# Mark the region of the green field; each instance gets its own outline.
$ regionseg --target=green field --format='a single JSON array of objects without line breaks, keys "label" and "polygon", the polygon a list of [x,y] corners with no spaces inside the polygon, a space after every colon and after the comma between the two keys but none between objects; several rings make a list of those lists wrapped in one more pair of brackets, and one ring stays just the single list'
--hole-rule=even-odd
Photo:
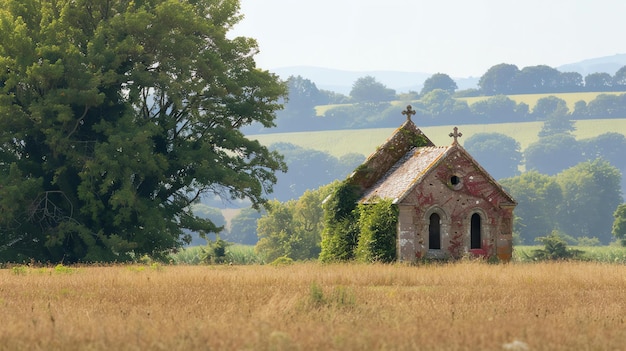
[{"label": "green field", "polygon": [[[588,103],[593,100],[599,95],[603,94],[616,95],[624,94],[626,92],[578,92],[574,93],[565,93],[543,94],[530,94],[508,95],[507,96],[518,104],[522,102],[526,103],[532,111],[533,109],[539,99],[550,96],[554,96],[565,101],[570,111],[574,111],[575,103],[582,100]],[[476,102],[488,99],[492,96],[482,96],[478,97],[457,98],[459,100],[466,101],[470,106]]]},{"label": "green field", "polygon": [[[367,156],[386,140],[393,132],[394,128],[379,128],[377,129],[340,130],[327,131],[283,133],[256,135],[251,135],[250,139],[256,139],[264,145],[268,146],[277,142],[285,142],[307,148],[326,152],[336,157],[349,153],[358,153]],[[460,139],[461,143],[467,138],[477,133],[486,132],[495,132],[504,134],[514,138],[520,143],[522,150],[538,139],[537,135],[544,122],[524,122],[522,123],[479,124],[459,126],[459,130],[463,133],[463,138]],[[621,119],[603,119],[575,121],[576,130],[573,134],[579,139],[585,139],[609,132],[617,132],[626,135],[626,118]],[[420,128],[436,145],[445,145],[452,142],[448,135],[452,130],[453,126],[436,126]]]},{"label": "green field", "polygon": [[[618,245],[611,245],[609,246],[593,246],[589,247],[581,246],[567,246],[571,249],[580,251],[583,253],[576,259],[582,261],[588,261],[600,263],[617,263],[622,264],[626,263],[626,248]],[[514,262],[532,262],[533,251],[543,249],[543,246],[535,245],[533,246],[519,245],[514,246],[513,259]]]},{"label": "green field", "polygon": [[[593,246],[589,247],[577,246],[568,246],[572,249],[583,252],[576,260],[609,263],[613,263],[626,264],[626,248],[618,245],[611,245],[609,246]],[[241,265],[257,264],[266,263],[263,257],[254,251],[254,246],[250,246],[235,244],[226,248],[226,253],[225,262]],[[193,246],[181,250],[174,254],[170,255],[171,264],[188,265],[192,265],[203,264],[202,259],[202,246]],[[514,245],[512,262],[532,262],[533,251],[545,248],[539,245]]]}]

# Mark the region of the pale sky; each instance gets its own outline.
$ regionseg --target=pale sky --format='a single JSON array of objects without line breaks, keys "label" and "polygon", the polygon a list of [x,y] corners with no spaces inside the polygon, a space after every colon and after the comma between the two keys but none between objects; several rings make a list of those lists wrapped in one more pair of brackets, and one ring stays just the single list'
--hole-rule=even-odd
[{"label": "pale sky", "polygon": [[313,66],[355,71],[385,70],[435,73],[439,72],[458,77],[480,77],[491,66],[501,63],[515,64],[520,68],[542,64],[554,67],[591,58],[626,53],[626,0],[344,0],[241,0],[241,12],[246,18],[235,27],[233,34],[256,38],[262,51],[255,57],[258,66],[268,70],[294,66]]}]

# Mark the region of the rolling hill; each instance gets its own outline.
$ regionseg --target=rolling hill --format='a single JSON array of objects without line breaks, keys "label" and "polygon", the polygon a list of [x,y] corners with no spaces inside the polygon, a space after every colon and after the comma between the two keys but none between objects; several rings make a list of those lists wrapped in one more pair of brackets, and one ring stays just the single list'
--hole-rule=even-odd
[{"label": "rolling hill", "polygon": [[[277,142],[286,142],[303,147],[326,152],[336,157],[351,153],[357,153],[368,156],[392,134],[394,128],[379,128],[373,129],[336,130],[312,132],[278,133],[272,134],[252,135],[248,137],[258,140],[261,144],[268,146]],[[477,133],[486,132],[495,132],[504,134],[514,138],[519,142],[523,151],[530,144],[538,140],[537,134],[542,126],[543,122],[525,122],[521,123],[481,124],[460,125],[459,129],[464,135],[460,140],[461,144],[467,138]],[[609,132],[617,132],[626,135],[626,118],[621,119],[607,119],[581,120],[575,121],[576,130],[574,134],[577,139],[585,139]],[[452,141],[448,136],[454,126],[434,126],[421,128],[426,135],[437,145],[445,145]]]}]

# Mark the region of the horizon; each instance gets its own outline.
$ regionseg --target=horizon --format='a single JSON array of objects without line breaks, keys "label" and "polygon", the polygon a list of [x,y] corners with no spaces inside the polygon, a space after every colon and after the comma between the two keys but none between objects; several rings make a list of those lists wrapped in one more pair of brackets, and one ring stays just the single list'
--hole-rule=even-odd
[{"label": "horizon", "polygon": [[[370,72],[374,73],[378,72],[389,73],[410,73],[423,74],[448,73],[444,72],[435,72],[417,71],[413,70],[409,71],[405,70],[381,69],[355,70],[357,69],[344,69],[314,65],[292,65],[290,66],[272,67],[268,68],[264,67],[263,68],[271,71],[276,70],[301,69],[315,69],[353,73],[366,73]],[[593,57],[584,58],[575,62],[569,62],[554,66],[549,66],[563,72],[560,68],[565,66],[576,65],[589,61],[600,59],[606,59],[614,57],[623,58],[626,62],[626,52],[624,53],[617,53],[609,56]],[[475,76],[454,76],[450,75],[452,79],[457,78],[461,79],[470,78],[479,78],[486,73],[488,69],[496,65],[495,63],[479,75]],[[501,62],[503,63],[516,65],[520,70],[528,66],[522,66],[518,65],[514,62]],[[545,65],[540,63],[539,63],[536,65]]]}]

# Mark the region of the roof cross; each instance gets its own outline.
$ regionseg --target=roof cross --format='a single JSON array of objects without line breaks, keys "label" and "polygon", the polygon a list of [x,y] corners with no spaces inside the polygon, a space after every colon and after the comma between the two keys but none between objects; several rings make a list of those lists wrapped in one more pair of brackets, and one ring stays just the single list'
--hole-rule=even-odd
[{"label": "roof cross", "polygon": [[412,120],[411,119],[411,115],[415,115],[416,113],[416,111],[412,109],[412,107],[411,105],[407,105],[406,110],[402,111],[402,115],[406,115],[408,121]]},{"label": "roof cross", "polygon": [[462,137],[462,133],[458,132],[458,128],[455,126],[453,130],[454,132],[449,134],[449,137],[453,137],[454,139],[453,144],[458,144],[458,140],[456,140],[460,137]]}]

